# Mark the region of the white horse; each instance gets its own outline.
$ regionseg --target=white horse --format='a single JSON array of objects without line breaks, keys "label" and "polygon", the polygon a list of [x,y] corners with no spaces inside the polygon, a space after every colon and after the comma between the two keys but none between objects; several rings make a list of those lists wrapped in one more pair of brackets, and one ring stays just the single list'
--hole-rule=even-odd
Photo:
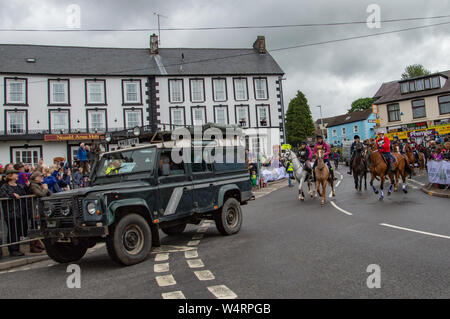
[{"label": "white horse", "polygon": [[293,172],[295,179],[299,183],[298,190],[298,195],[299,193],[298,199],[302,201],[306,200],[305,199],[303,189],[303,184],[306,180],[308,187],[308,193],[311,197],[312,199],[314,196],[314,192],[311,188],[311,183],[309,178],[306,177],[308,177],[308,173],[305,167],[306,163],[301,163],[301,162],[297,157],[295,153],[289,150],[288,150],[286,154],[287,159],[292,162],[294,171]]}]

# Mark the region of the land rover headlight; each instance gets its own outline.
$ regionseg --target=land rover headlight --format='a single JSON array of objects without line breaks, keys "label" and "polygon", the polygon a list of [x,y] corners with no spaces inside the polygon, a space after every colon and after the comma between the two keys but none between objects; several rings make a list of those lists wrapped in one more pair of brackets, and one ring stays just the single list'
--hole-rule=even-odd
[{"label": "land rover headlight", "polygon": [[141,130],[139,126],[135,126],[137,127],[134,127],[133,132],[134,136],[139,137],[141,133]]},{"label": "land rover headlight", "polygon": [[46,217],[50,217],[52,214],[53,213],[51,204],[47,202],[44,205],[44,207],[43,212]]},{"label": "land rover headlight", "polygon": [[96,211],[97,206],[95,202],[89,202],[86,207],[87,212],[91,215],[94,215]]}]

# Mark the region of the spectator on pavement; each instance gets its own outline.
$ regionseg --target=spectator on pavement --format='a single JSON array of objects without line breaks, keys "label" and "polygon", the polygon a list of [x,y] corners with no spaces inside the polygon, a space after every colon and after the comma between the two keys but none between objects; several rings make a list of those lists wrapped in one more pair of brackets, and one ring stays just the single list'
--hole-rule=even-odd
[{"label": "spectator on pavement", "polygon": [[82,167],[78,167],[75,171],[73,175],[73,182],[74,188],[78,188],[82,187],[83,179]]},{"label": "spectator on pavement", "polygon": [[87,170],[88,160],[86,148],[84,143],[80,143],[80,146],[77,153],[77,158],[79,162],[79,164],[82,168],[83,170],[83,174],[85,175],[87,174]]},{"label": "spectator on pavement", "polygon": [[16,170],[19,172],[18,175],[18,181],[17,181],[20,185],[28,187],[29,185],[29,179],[31,174],[27,172],[26,171],[26,167],[24,163],[17,163],[15,164],[14,165],[14,170]]}]

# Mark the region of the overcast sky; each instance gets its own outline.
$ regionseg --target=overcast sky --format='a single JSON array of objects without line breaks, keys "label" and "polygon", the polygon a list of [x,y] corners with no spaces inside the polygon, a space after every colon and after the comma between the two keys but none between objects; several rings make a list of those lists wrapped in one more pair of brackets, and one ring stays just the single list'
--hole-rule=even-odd
[{"label": "overcast sky", "polygon": [[[0,0],[0,28],[65,29],[68,15],[65,10],[72,3],[81,7],[81,28],[153,28],[157,26],[157,20],[153,13],[157,12],[169,18],[161,18],[161,27],[197,27],[267,25],[366,21],[370,14],[366,11],[369,4],[377,4],[381,8],[381,20],[404,18],[450,15],[450,0],[389,0],[385,1],[345,0],[334,1],[316,0],[280,0],[276,1],[258,0],[127,0]],[[285,72],[284,91],[286,109],[291,98],[300,90],[306,95],[315,119],[319,118],[319,109],[314,106],[321,105],[325,117],[345,113],[352,101],[360,97],[373,96],[383,82],[399,79],[406,65],[420,63],[433,72],[450,69],[450,24],[440,26],[380,36],[275,52],[271,53]],[[162,47],[225,48],[250,48],[258,35],[265,35],[267,46],[269,50],[310,43],[401,29],[435,23],[450,21],[450,18],[430,20],[382,23],[380,29],[370,29],[365,24],[279,29],[256,29],[213,31],[163,31],[161,35]],[[96,46],[107,47],[148,47],[149,32],[74,32],[68,33],[0,32],[0,43]]]}]

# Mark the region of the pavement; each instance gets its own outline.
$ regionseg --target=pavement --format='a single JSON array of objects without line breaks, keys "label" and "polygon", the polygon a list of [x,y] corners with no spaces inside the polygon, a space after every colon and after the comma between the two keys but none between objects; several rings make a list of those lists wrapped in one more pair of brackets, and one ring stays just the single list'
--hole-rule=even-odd
[{"label": "pavement", "polygon": [[154,249],[147,260],[137,265],[122,268],[111,261],[103,245],[98,245],[76,264],[81,268],[81,288],[68,289],[68,265],[58,264],[48,260],[0,272],[0,298],[139,298],[163,299],[270,298],[448,298],[450,294],[450,271],[448,265],[450,258],[450,222],[447,199],[427,195],[420,190],[426,183],[426,176],[415,176],[408,181],[407,194],[400,190],[387,196],[382,200],[369,188],[360,192],[355,191],[352,177],[345,174],[347,167],[342,167],[337,174],[336,197],[330,197],[328,188],[326,205],[321,205],[318,198],[308,198],[303,202],[298,200],[297,184],[288,189],[287,181],[254,191],[256,199],[243,206],[243,224],[240,232],[231,236],[221,236],[212,222],[205,221],[198,225],[189,225],[183,234],[169,237],[162,235],[162,246]]},{"label": "pavement", "polygon": [[438,184],[429,183],[425,185],[420,189],[423,191],[423,192],[431,196],[436,196],[446,198],[450,198],[450,188],[442,189],[441,190],[438,186]]}]

